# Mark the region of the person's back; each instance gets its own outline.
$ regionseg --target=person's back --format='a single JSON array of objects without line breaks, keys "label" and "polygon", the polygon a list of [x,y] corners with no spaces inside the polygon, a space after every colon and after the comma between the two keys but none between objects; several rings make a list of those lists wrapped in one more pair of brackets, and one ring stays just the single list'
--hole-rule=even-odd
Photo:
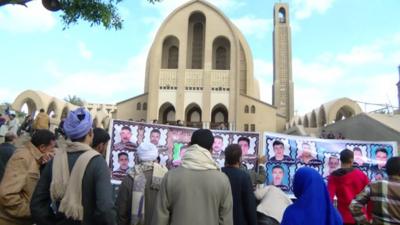
[{"label": "person's back", "polygon": [[49,125],[50,121],[49,117],[44,111],[44,109],[41,109],[39,114],[36,117],[34,121],[33,128],[36,129],[49,129]]},{"label": "person's back", "polygon": [[153,225],[165,225],[169,224],[174,225],[233,225],[232,214],[232,197],[230,184],[226,175],[219,171],[218,166],[212,158],[210,151],[213,143],[213,137],[211,131],[199,129],[193,133],[190,146],[183,157],[182,164],[180,167],[171,170],[164,176],[156,203],[155,209],[152,222]]},{"label": "person's back", "polygon": [[242,152],[240,146],[236,144],[232,144],[227,147],[225,151],[225,161],[226,167],[222,168],[222,170],[228,177],[231,185],[233,201],[233,213],[234,225],[246,225],[257,224],[256,213],[256,208],[255,199],[252,188],[252,185],[249,174],[239,168],[240,166],[240,160]]},{"label": "person's back", "polygon": [[16,148],[14,145],[14,141],[16,138],[15,134],[8,132],[5,136],[5,142],[1,144],[0,145],[0,182],[3,176],[4,172],[4,171],[8,161],[14,152],[15,152]]},{"label": "person's back", "polygon": [[[367,185],[362,192],[357,195],[350,205],[350,210],[354,218],[360,224],[389,225],[400,224],[400,208],[398,202],[400,202],[400,157],[391,157],[386,164],[386,170],[390,180],[380,180]],[[372,223],[369,222],[367,217],[363,214],[362,209],[370,200],[372,204]]]},{"label": "person's back", "polygon": [[328,189],[330,196],[331,200],[333,201],[335,194],[337,198],[337,207],[342,217],[345,224],[355,224],[353,217],[349,209],[349,206],[353,198],[364,189],[364,188],[369,182],[368,177],[360,170],[352,167],[353,163],[354,155],[352,151],[346,149],[340,152],[341,168],[334,171],[328,178]]}]

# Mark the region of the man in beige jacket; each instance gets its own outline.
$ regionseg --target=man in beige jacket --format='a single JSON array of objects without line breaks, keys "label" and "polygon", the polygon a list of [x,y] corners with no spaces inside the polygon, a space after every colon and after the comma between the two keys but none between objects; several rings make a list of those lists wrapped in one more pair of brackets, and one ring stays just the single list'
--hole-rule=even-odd
[{"label": "man in beige jacket", "polygon": [[45,113],[44,109],[40,109],[40,112],[36,117],[33,124],[33,128],[36,130],[41,129],[49,129],[50,120],[49,116]]},{"label": "man in beige jacket", "polygon": [[30,201],[40,175],[40,167],[52,158],[54,151],[55,141],[55,137],[53,133],[47,130],[37,130],[33,135],[31,141],[29,141],[15,152],[8,162],[5,171],[3,178],[0,184],[0,225],[31,225]]}]

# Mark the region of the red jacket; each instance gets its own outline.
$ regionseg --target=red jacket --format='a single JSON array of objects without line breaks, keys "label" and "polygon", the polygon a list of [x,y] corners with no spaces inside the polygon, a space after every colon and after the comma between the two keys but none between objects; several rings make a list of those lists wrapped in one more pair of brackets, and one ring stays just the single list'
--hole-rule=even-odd
[{"label": "red jacket", "polygon": [[[335,195],[336,195],[337,199],[337,207],[343,219],[343,223],[356,223],[349,209],[349,205],[356,195],[360,193],[369,182],[368,178],[361,170],[357,169],[346,169],[342,168],[333,172],[328,178],[328,189],[332,203]],[[366,218],[371,218],[368,214]]]}]

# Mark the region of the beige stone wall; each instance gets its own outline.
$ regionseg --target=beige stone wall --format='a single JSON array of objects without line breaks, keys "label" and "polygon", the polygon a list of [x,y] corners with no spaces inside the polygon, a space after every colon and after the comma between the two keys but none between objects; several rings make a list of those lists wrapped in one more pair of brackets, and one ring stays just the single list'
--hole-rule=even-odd
[{"label": "beige stone wall", "polygon": [[[241,131],[245,131],[245,124],[249,125],[249,131],[251,131],[251,124],[255,125],[255,131],[260,132],[268,131],[272,132],[276,132],[277,123],[276,108],[272,106],[253,98],[247,96],[241,95],[239,99],[239,103],[238,118],[236,128],[236,130]],[[249,105],[249,113],[245,113],[245,107]],[[253,105],[255,108],[255,113],[252,113],[251,108]]]},{"label": "beige stone wall", "polygon": [[[126,120],[133,119],[134,121],[138,121],[142,119],[144,119],[147,121],[153,120],[151,118],[147,120],[146,113],[147,115],[147,110],[143,110],[143,103],[147,103],[147,102],[148,95],[146,94],[142,94],[144,95],[137,96],[133,98],[117,103],[117,108],[116,117],[117,119]],[[140,103],[141,105],[141,109],[137,111],[137,104]],[[148,108],[148,104],[147,104],[147,108]]]}]

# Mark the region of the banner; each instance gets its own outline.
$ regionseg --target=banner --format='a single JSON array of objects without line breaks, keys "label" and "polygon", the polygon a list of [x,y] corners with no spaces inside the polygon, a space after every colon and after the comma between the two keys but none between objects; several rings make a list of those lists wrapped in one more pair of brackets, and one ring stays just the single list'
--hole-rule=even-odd
[{"label": "banner", "polygon": [[[187,148],[190,143],[192,133],[197,129],[192,128],[157,124],[150,124],[130,121],[116,120],[112,120],[110,128],[111,138],[106,158],[107,162],[112,173],[112,183],[119,184],[126,175],[127,171],[133,167],[138,161],[136,153],[138,145],[143,142],[148,143],[152,143],[157,146],[159,153],[159,162],[169,168],[173,168],[179,166]],[[219,166],[223,168],[225,159],[224,150],[229,144],[238,143],[241,145],[243,156],[243,164],[249,169],[256,169],[259,141],[259,133],[249,132],[235,132],[216,130],[212,131],[215,139],[212,148],[212,156]]]},{"label": "banner", "polygon": [[263,136],[263,143],[264,153],[267,159],[266,168],[267,175],[266,184],[279,187],[288,194],[292,194],[292,188],[294,175],[297,169],[306,166],[314,168],[326,179],[329,174],[340,167],[340,159],[339,155],[342,150],[346,148],[354,152],[354,165],[365,173],[371,181],[383,179],[387,177],[384,167],[388,158],[397,155],[397,142],[372,142],[349,140],[320,139],[307,137],[294,136],[265,132]]}]

